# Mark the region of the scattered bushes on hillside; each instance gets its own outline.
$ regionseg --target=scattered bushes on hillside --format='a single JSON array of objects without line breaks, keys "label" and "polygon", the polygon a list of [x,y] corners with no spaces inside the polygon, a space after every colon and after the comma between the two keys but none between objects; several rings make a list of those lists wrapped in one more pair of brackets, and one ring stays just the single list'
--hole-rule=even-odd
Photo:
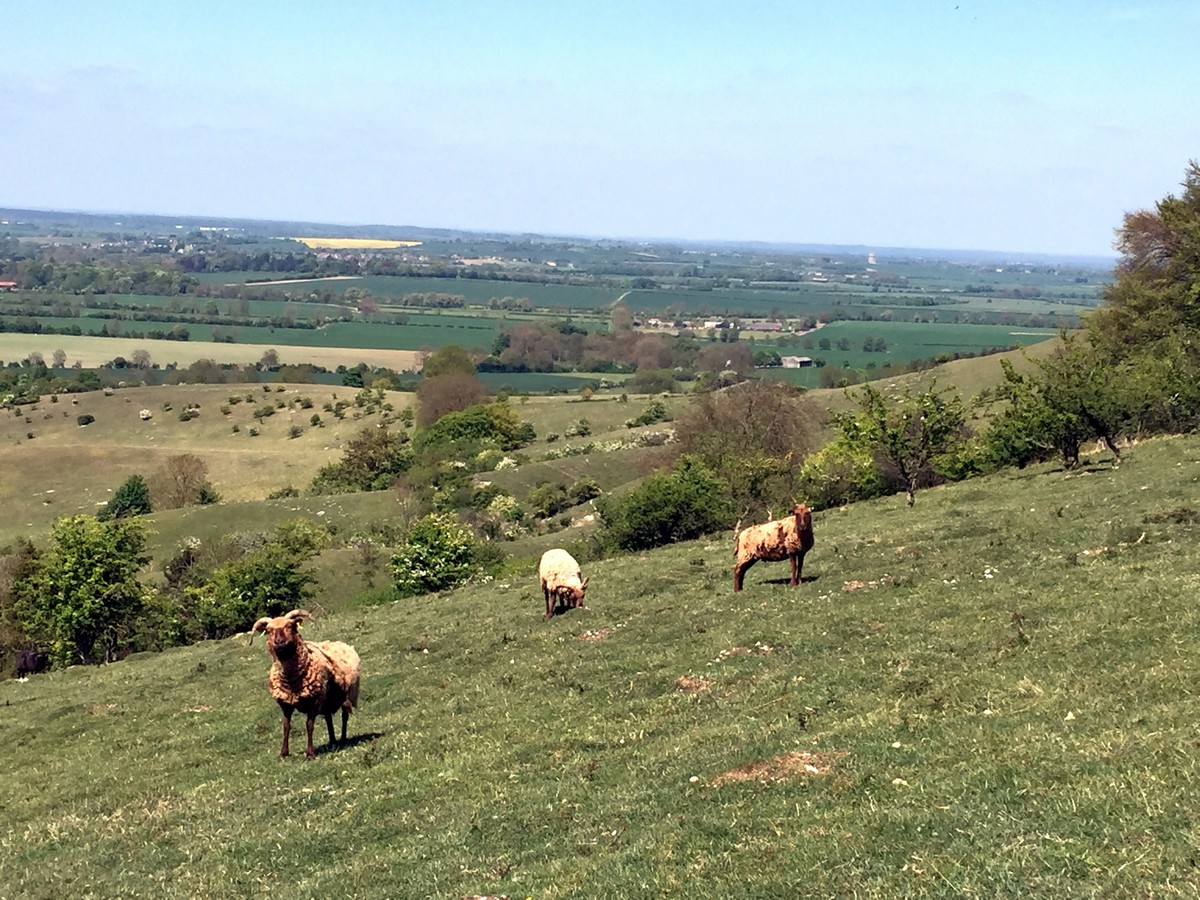
[{"label": "scattered bushes on hillside", "polygon": [[152,474],[147,482],[154,508],[160,510],[178,509],[188,505],[214,503],[219,499],[207,477],[208,473],[207,464],[196,454],[178,454],[166,459],[161,468]]},{"label": "scattered bushes on hillside", "polygon": [[408,532],[403,543],[392,557],[390,566],[398,592],[403,596],[411,596],[455,587],[467,581],[476,571],[476,543],[470,529],[459,523],[453,515],[442,513],[432,513],[417,521]]},{"label": "scattered bushes on hillside", "polygon": [[152,506],[149,487],[142,475],[134,474],[121,484],[96,517],[102,521],[152,513]]},{"label": "scattered bushes on hillside", "polygon": [[569,487],[565,482],[544,480],[538,483],[528,494],[527,502],[539,518],[549,518],[564,510],[600,496],[601,490],[597,482],[593,479],[585,477]]},{"label": "scattered bushes on hillside", "polygon": [[453,448],[459,458],[469,449],[472,453],[480,446],[493,446],[504,451],[516,449],[533,441],[537,437],[531,425],[520,420],[515,411],[503,400],[485,404],[477,404],[460,411],[448,413],[419,433],[415,443],[419,451]]},{"label": "scattered bushes on hillside", "polygon": [[299,567],[308,554],[295,553],[280,541],[274,541],[207,572],[201,583],[185,586],[180,603],[180,621],[177,638],[180,643],[227,636],[248,628],[260,614],[278,615],[291,608],[303,608],[312,597],[313,576]]},{"label": "scattered bushes on hillside", "polygon": [[695,538],[705,534],[730,528],[733,523],[733,511],[727,485],[695,456],[683,456],[670,472],[655,473],[634,489],[621,496],[609,495],[596,499],[596,508],[601,518],[603,541],[621,549],[637,551]]},{"label": "scattered bushes on hillside", "polygon": [[720,392],[700,394],[675,422],[675,441],[670,447],[671,456],[691,455],[702,461],[724,484],[739,516],[748,520],[763,520],[770,512],[792,507],[798,489],[800,468],[806,454],[813,449],[824,413],[793,387],[775,382],[748,382]]},{"label": "scattered bushes on hillside", "polygon": [[394,433],[385,428],[367,426],[361,429],[347,445],[341,461],[322,467],[312,481],[310,489],[313,494],[334,494],[387,489],[413,465],[414,457],[407,433]]},{"label": "scattered bushes on hillside", "polygon": [[962,401],[954,392],[937,390],[936,382],[926,390],[915,394],[906,387],[897,397],[887,398],[875,387],[869,384],[847,395],[858,405],[858,410],[836,414],[832,419],[841,432],[840,439],[853,449],[871,452],[884,479],[893,481],[906,491],[908,505],[913,505],[917,489],[946,480],[948,467],[943,463],[967,437]]},{"label": "scattered bushes on hillside", "polygon": [[669,420],[669,416],[665,405],[660,399],[651,402],[639,416],[626,420],[625,427],[630,428],[647,425]]}]

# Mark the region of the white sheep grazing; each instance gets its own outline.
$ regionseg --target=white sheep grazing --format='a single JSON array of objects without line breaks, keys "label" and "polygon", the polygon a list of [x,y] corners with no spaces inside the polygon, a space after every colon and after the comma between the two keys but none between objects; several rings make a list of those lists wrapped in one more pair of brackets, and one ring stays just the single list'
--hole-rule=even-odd
[{"label": "white sheep grazing", "polygon": [[583,577],[578,563],[566,550],[555,548],[545,552],[541,558],[539,566],[539,577],[545,600],[545,619],[550,618],[559,604],[569,607],[577,608],[582,606],[589,579]]},{"label": "white sheep grazing", "polygon": [[804,556],[814,546],[811,513],[805,503],[796,504],[792,516],[749,527],[739,532],[735,529],[735,543],[734,592],[742,590],[745,572],[757,561],[779,561],[791,559],[791,573],[790,586],[800,585]]},{"label": "white sheep grazing", "polygon": [[330,747],[335,743],[332,713],[340,707],[342,714],[341,742],[346,740],[347,723],[351,711],[357,704],[360,675],[360,658],[352,647],[339,641],[305,642],[299,634],[299,622],[313,618],[309,611],[297,609],[277,618],[262,617],[253,626],[251,636],[261,630],[266,632],[268,650],[273,660],[267,683],[271,695],[277,700],[284,717],[280,758],[289,756],[289,736],[293,711],[298,709],[307,716],[306,725],[307,738],[306,758],[314,758],[313,734],[314,722],[318,715],[324,716],[327,725]]}]

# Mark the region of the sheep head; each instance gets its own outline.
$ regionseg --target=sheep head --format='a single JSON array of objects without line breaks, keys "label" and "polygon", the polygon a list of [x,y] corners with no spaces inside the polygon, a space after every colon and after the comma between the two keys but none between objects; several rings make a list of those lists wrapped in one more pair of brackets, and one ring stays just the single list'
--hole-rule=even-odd
[{"label": "sheep head", "polygon": [[576,607],[582,606],[586,589],[588,585],[588,577],[583,577],[578,587],[563,586],[562,591],[566,602]]},{"label": "sheep head", "polygon": [[796,519],[797,527],[802,530],[811,530],[812,524],[811,512],[807,504],[800,502],[795,502],[793,513]]},{"label": "sheep head", "polygon": [[281,616],[272,618],[265,616],[257,620],[251,630],[251,641],[254,634],[260,631],[266,631],[268,652],[276,659],[287,659],[295,655],[296,648],[300,640],[299,625],[305,619],[313,619],[312,614],[306,610],[295,609]]}]

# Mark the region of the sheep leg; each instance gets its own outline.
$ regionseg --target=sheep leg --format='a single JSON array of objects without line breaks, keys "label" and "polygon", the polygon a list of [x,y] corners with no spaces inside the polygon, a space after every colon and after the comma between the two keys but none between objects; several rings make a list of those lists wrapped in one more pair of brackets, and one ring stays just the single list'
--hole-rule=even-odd
[{"label": "sheep leg", "polygon": [[306,726],[307,742],[305,754],[307,759],[314,759],[316,754],[313,743],[313,733],[316,715],[314,714],[309,714],[306,719]]},{"label": "sheep leg", "polygon": [[341,742],[345,743],[347,736],[347,725],[350,714],[350,709],[346,706],[342,706]]},{"label": "sheep leg", "polygon": [[545,614],[544,619],[548,620],[551,617],[554,606],[552,599],[552,592],[544,585],[543,589],[545,601]]},{"label": "sheep leg", "polygon": [[791,570],[791,576],[789,586],[796,586],[800,584],[800,577],[803,557],[797,553],[790,556]]},{"label": "sheep leg", "polygon": [[283,719],[282,742],[279,754],[280,758],[286,758],[289,754],[289,738],[291,726],[292,708],[281,703],[280,705],[283,713]]},{"label": "sheep leg", "polygon": [[336,744],[335,738],[335,734],[332,719],[332,713],[326,713],[324,716],[326,722],[328,734],[328,741],[331,748]]},{"label": "sheep leg", "polygon": [[736,563],[734,569],[734,591],[739,592],[743,589],[744,576],[747,570],[757,561],[752,559],[742,563]]}]

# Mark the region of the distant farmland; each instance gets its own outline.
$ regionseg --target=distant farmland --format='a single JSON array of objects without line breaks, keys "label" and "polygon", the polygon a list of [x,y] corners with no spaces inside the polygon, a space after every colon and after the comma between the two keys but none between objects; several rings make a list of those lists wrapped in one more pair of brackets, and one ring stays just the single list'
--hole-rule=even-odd
[{"label": "distant farmland", "polygon": [[[956,353],[977,353],[985,349],[1032,345],[1056,337],[1058,333],[1055,329],[1037,329],[1013,326],[929,323],[838,321],[800,338],[794,337],[785,338],[772,345],[781,355],[807,356],[825,360],[827,366],[856,369],[881,368],[890,363],[894,365]],[[773,375],[803,386],[814,387],[819,384],[820,369],[812,368],[771,370]],[[866,352],[864,345],[868,339],[886,341],[886,351]],[[844,339],[849,343],[849,350],[840,350],[837,343]],[[821,349],[822,340],[829,340],[829,349]]]},{"label": "distant farmland", "polygon": [[[444,293],[462,295],[468,305],[487,306],[491,301],[505,298],[528,299],[535,308],[598,310],[612,305],[625,291],[615,287],[596,287],[584,285],[552,284],[469,278],[441,278],[394,276],[363,276],[349,278],[312,280],[312,289],[340,293],[350,288],[365,289],[378,298],[399,297],[412,293]],[[278,273],[244,272],[206,273],[198,277],[205,284],[242,284],[278,280],[270,276]],[[285,287],[296,293],[302,293],[307,281],[293,281]]]},{"label": "distant farmland", "polygon": [[294,237],[289,239],[302,243],[311,249],[394,249],[419,246],[420,241],[353,238],[310,237]]}]

